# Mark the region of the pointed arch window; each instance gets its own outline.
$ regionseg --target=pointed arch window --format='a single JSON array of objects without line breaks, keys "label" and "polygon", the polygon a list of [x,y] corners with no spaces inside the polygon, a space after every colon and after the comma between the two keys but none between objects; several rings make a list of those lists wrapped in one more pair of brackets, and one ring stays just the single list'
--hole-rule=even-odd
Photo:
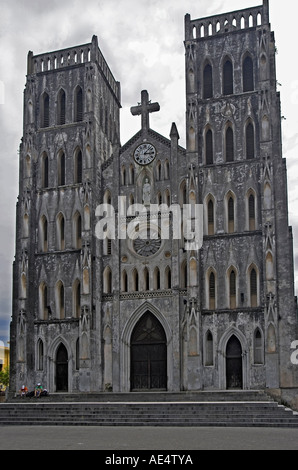
[{"label": "pointed arch window", "polygon": [[215,279],[215,275],[213,271],[211,271],[209,275],[209,310],[214,310],[216,307],[216,292]]},{"label": "pointed arch window", "polygon": [[170,168],[169,161],[167,160],[165,161],[164,170],[164,179],[167,180],[170,178]]},{"label": "pointed arch window", "polygon": [[132,275],[132,291],[134,292],[138,292],[139,290],[139,277],[137,269],[134,269]]},{"label": "pointed arch window", "polygon": [[37,349],[37,370],[42,371],[44,368],[44,345],[42,340],[40,339],[38,340]]},{"label": "pointed arch window", "polygon": [[75,318],[79,318],[81,313],[81,285],[79,280],[76,280],[73,286],[73,313]]},{"label": "pointed arch window", "polygon": [[156,179],[157,181],[161,181],[161,177],[162,171],[161,173],[162,166],[161,168],[161,163],[159,160],[156,165]]},{"label": "pointed arch window", "polygon": [[103,290],[104,294],[108,294],[112,293],[112,272],[110,268],[111,267],[106,267],[103,274]]},{"label": "pointed arch window", "polygon": [[57,318],[60,319],[64,319],[65,317],[65,297],[64,286],[62,281],[59,281],[56,286],[56,296],[57,314]]},{"label": "pointed arch window", "polygon": [[257,307],[258,303],[258,294],[257,277],[257,273],[255,269],[253,268],[252,267],[250,274],[250,306],[253,307]]},{"label": "pointed arch window", "polygon": [[211,129],[208,129],[205,136],[205,153],[206,165],[212,165],[213,163],[214,158],[213,153],[213,133]]},{"label": "pointed arch window", "polygon": [[231,126],[228,126],[226,130],[225,141],[226,158],[226,162],[233,162],[234,160],[234,134],[233,130]]},{"label": "pointed arch window", "polygon": [[47,286],[45,282],[40,283],[39,292],[39,315],[41,320],[47,320],[48,318],[48,290]]},{"label": "pointed arch window", "polygon": [[171,289],[172,285],[171,271],[170,267],[166,267],[165,272],[165,289]]},{"label": "pointed arch window", "polygon": [[211,64],[207,63],[204,68],[203,77],[203,97],[204,99],[208,99],[213,97],[213,75],[212,68]]},{"label": "pointed arch window", "polygon": [[236,296],[236,273],[234,269],[233,268],[230,272],[229,277],[229,299],[230,309],[234,309],[237,307]]},{"label": "pointed arch window", "polygon": [[243,92],[247,92],[255,90],[254,89],[254,71],[252,58],[249,55],[244,59],[243,64]]},{"label": "pointed arch window", "polygon": [[252,194],[250,194],[248,200],[248,204],[249,222],[249,230],[252,231],[256,230],[256,220],[255,201],[255,196]]},{"label": "pointed arch window", "polygon": [[81,122],[83,119],[83,94],[82,89],[79,85],[76,89],[75,94],[75,121],[77,122]]},{"label": "pointed arch window", "polygon": [[255,142],[254,127],[252,123],[250,121],[246,127],[246,158],[249,159],[254,159],[255,157]]},{"label": "pointed arch window", "polygon": [[161,286],[160,281],[160,271],[158,267],[156,267],[154,271],[153,282],[154,286],[154,290],[160,290]]},{"label": "pointed arch window", "polygon": [[66,169],[65,164],[65,155],[63,151],[61,151],[58,156],[58,186],[62,186],[65,185],[65,173]]},{"label": "pointed arch window", "polygon": [[185,260],[181,265],[181,272],[180,274],[181,278],[180,282],[181,288],[185,289],[186,288],[188,287],[188,270],[187,263]]},{"label": "pointed arch window", "polygon": [[205,366],[213,366],[214,362],[213,355],[213,336],[209,329],[206,333],[205,338],[205,360],[204,362]]},{"label": "pointed arch window", "polygon": [[122,271],[121,280],[121,291],[123,292],[127,292],[128,290],[128,279],[126,270],[124,270]]},{"label": "pointed arch window", "polygon": [[229,196],[228,199],[228,233],[234,233],[235,231],[235,205],[234,198],[231,196]]},{"label": "pointed arch window", "polygon": [[41,184],[43,188],[48,188],[49,184],[49,160],[48,155],[44,152],[41,159]]},{"label": "pointed arch window", "polygon": [[254,336],[254,364],[259,365],[263,364],[264,362],[264,352],[263,337],[261,332],[259,328],[258,327],[255,331]]},{"label": "pointed arch window", "polygon": [[49,127],[49,96],[45,91],[42,96],[41,105],[41,127],[45,127],[43,128]]},{"label": "pointed arch window", "polygon": [[64,217],[62,213],[60,213],[57,218],[57,249],[62,251],[63,250],[65,249],[65,221]]},{"label": "pointed arch window", "polygon": [[212,199],[210,198],[208,202],[207,210],[208,212],[208,235],[214,235],[215,231],[214,218],[214,203]]},{"label": "pointed arch window", "polygon": [[78,212],[77,212],[74,217],[73,221],[74,239],[74,245],[76,249],[81,249],[82,247],[82,218],[80,213]]},{"label": "pointed arch window", "polygon": [[47,252],[48,250],[48,222],[46,216],[42,216],[40,223],[40,248],[42,252]]},{"label": "pointed arch window", "polygon": [[66,96],[64,90],[61,89],[59,92],[58,97],[57,117],[57,124],[60,125],[64,125],[66,121]]},{"label": "pointed arch window", "polygon": [[226,59],[226,60],[223,67],[223,95],[229,95],[233,94],[234,90],[233,79],[233,65],[230,59]]},{"label": "pointed arch window", "polygon": [[145,291],[149,291],[150,289],[150,282],[149,271],[147,267],[145,267],[144,270],[144,285]]},{"label": "pointed arch window", "polygon": [[80,149],[75,153],[74,178],[74,182],[77,183],[82,183],[82,153]]}]

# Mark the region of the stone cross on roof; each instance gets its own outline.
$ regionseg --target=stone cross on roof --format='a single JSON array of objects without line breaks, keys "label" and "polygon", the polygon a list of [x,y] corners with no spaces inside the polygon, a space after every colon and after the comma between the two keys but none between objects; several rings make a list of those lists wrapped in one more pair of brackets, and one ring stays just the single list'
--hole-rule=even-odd
[{"label": "stone cross on roof", "polygon": [[136,116],[137,115],[141,115],[142,117],[142,130],[148,130],[149,128],[149,113],[155,112],[160,110],[160,106],[159,103],[151,103],[151,101],[149,101],[149,96],[147,90],[143,90],[141,93],[141,103],[138,104],[138,106],[131,107],[131,111],[132,115]]}]

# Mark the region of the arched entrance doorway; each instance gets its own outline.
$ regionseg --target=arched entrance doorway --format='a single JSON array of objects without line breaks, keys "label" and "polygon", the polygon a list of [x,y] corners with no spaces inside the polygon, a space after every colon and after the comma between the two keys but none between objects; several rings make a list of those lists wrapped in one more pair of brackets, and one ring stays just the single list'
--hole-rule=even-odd
[{"label": "arched entrance doorway", "polygon": [[61,343],[58,348],[57,350],[56,357],[56,391],[67,392],[68,390],[68,355],[66,347]]},{"label": "arched entrance doorway", "polygon": [[132,333],[131,340],[131,391],[142,390],[167,390],[167,345],[165,332],[161,324],[154,315],[147,311],[141,318],[136,325]]},{"label": "arched entrance doorway", "polygon": [[243,372],[242,349],[241,344],[234,334],[229,340],[227,344],[226,351],[226,381],[227,389],[243,389]]}]

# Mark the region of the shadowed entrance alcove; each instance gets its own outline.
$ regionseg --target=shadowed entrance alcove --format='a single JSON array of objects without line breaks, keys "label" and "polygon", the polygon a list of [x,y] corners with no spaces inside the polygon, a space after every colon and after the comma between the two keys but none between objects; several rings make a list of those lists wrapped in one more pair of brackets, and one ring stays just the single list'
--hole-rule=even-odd
[{"label": "shadowed entrance alcove", "polygon": [[140,319],[134,327],[131,338],[131,390],[167,390],[167,344],[165,332],[161,324],[154,315],[147,311]]}]

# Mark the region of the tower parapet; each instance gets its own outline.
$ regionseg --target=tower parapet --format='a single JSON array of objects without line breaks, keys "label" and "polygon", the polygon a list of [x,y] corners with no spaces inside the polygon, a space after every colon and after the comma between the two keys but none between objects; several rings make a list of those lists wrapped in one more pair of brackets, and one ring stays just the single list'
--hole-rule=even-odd
[{"label": "tower parapet", "polygon": [[252,28],[259,26],[265,25],[269,23],[269,13],[268,0],[264,0],[263,5],[255,7],[218,15],[192,20],[188,13],[185,17],[185,37],[186,41],[194,39],[205,39],[210,36],[213,36],[224,33],[230,33],[236,31]]},{"label": "tower parapet", "polygon": [[119,83],[115,79],[103,55],[98,46],[98,38],[94,35],[90,44],[89,43],[55,51],[34,55],[32,51],[28,52],[27,71],[28,75],[48,72],[60,70],[62,71],[65,67],[78,66],[92,62],[96,62],[99,66],[101,72],[119,101],[120,101],[120,88]]}]

